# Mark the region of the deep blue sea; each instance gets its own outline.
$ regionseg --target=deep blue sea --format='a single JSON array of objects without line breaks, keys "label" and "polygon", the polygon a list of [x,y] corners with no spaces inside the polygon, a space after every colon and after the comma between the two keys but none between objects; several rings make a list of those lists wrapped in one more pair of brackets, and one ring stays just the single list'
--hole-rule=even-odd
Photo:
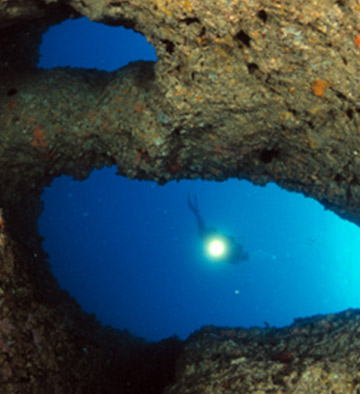
[{"label": "deep blue sea", "polygon": [[[44,238],[43,247],[48,254],[52,270],[60,285],[76,298],[85,311],[95,314],[103,324],[130,331],[151,341],[157,341],[175,334],[183,339],[203,325],[241,326],[288,325],[295,318],[340,311],[347,308],[360,306],[360,232],[356,226],[339,218],[312,199],[280,189],[274,183],[261,188],[248,182],[232,179],[225,182],[193,181],[172,182],[160,187],[155,182],[131,180],[115,175],[117,168],[104,168],[93,172],[86,181],[75,181],[70,177],[58,177],[43,192],[44,210],[39,220],[39,232]],[[48,68],[63,66],[94,68],[111,71],[137,60],[156,60],[155,50],[142,35],[120,27],[108,27],[82,18],[65,22],[50,29],[43,37],[39,67]],[[241,242],[249,254],[249,260],[236,265],[212,260],[204,254],[195,219],[187,204],[188,194],[197,197],[200,212],[207,226],[215,228]]]}]

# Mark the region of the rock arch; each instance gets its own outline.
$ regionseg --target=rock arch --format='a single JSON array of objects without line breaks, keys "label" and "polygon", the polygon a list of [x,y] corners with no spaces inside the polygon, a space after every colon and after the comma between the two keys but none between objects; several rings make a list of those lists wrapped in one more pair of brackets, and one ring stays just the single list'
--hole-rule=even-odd
[{"label": "rock arch", "polygon": [[[359,6],[355,0],[310,2],[305,0],[257,1],[155,0],[148,1],[70,0],[65,3],[55,0],[1,0],[0,5],[1,36],[0,57],[1,84],[0,89],[0,206],[2,210],[0,225],[1,286],[0,347],[3,373],[2,382],[9,390],[48,392],[57,388],[58,392],[72,392],[63,379],[68,378],[79,386],[90,380],[95,393],[103,383],[103,378],[94,378],[94,370],[104,371],[96,362],[84,364],[88,351],[99,356],[105,344],[91,340],[100,330],[96,323],[80,312],[74,302],[58,290],[47,269],[36,230],[36,221],[41,209],[39,198],[43,187],[59,174],[68,174],[80,179],[85,179],[93,168],[116,164],[120,173],[130,178],[151,179],[161,183],[184,178],[198,178],[222,180],[232,177],[245,178],[257,184],[271,182],[314,198],[344,218],[359,224],[360,116],[360,104],[358,75],[360,50]],[[36,70],[37,52],[42,33],[51,25],[66,18],[80,15],[108,24],[129,27],[144,34],[156,49],[158,61],[134,63],[113,73],[75,69]],[[81,333],[83,340],[80,348],[73,327]],[[290,356],[279,357],[272,361],[289,363]],[[73,362],[71,372],[64,366],[70,358]],[[175,339],[169,343],[171,349],[179,349]],[[125,340],[122,336],[115,341],[120,348]],[[48,373],[51,379],[41,383],[42,376]],[[130,342],[137,350],[140,344],[134,339]],[[115,336],[106,332],[107,341]],[[45,358],[51,361],[51,367],[46,366]]]}]

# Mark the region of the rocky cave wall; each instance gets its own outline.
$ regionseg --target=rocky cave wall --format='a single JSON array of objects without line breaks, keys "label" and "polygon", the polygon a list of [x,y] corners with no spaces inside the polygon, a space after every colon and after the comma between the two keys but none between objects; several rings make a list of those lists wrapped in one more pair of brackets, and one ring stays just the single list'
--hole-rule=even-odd
[{"label": "rocky cave wall", "polygon": [[[66,358],[59,342],[66,331],[66,344],[75,360],[91,345],[76,346],[75,327],[92,327],[86,338],[96,336],[99,328],[80,312],[70,318],[67,310],[75,310],[75,302],[59,291],[48,270],[36,230],[36,221],[41,210],[40,197],[43,188],[57,175],[67,174],[84,180],[93,168],[116,164],[119,173],[129,178],[150,179],[163,183],[173,180],[202,178],[221,181],[231,177],[244,178],[261,185],[271,182],[314,198],[344,218],[359,224],[360,121],[359,61],[360,53],[360,4],[354,0],[252,0],[245,1],[175,0],[126,1],[120,0],[0,0],[0,156],[1,260],[0,342],[2,377],[1,384],[35,384],[48,370],[44,359],[36,356],[42,352],[41,343],[47,343],[53,362],[52,371],[63,371]],[[142,33],[155,46],[158,62],[137,62],[111,73],[94,70],[69,69],[37,70],[36,66],[41,36],[48,27],[62,20],[80,15],[111,25],[122,25]],[[72,371],[67,371],[80,386],[87,379],[82,362],[74,360]],[[19,366],[29,364],[26,378],[19,376]],[[97,358],[88,368],[102,368]],[[94,346],[104,349],[98,340],[93,339]],[[138,339],[130,338],[131,345],[138,346]],[[58,392],[66,389],[58,382]],[[29,360],[35,360],[41,364],[34,366]],[[27,348],[21,345],[29,339]]]}]

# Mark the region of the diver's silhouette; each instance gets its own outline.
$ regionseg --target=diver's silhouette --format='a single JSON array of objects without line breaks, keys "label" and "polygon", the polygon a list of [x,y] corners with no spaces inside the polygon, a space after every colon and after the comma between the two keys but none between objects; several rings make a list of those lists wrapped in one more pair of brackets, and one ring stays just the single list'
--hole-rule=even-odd
[{"label": "diver's silhouette", "polygon": [[214,228],[210,228],[206,227],[204,220],[201,215],[199,211],[198,202],[195,195],[192,202],[188,194],[188,198],[187,202],[190,209],[195,216],[197,222],[199,235],[204,245],[212,238],[220,237],[225,241],[228,246],[228,250],[226,254],[223,258],[218,258],[218,260],[228,262],[232,264],[236,264],[241,261],[245,261],[249,259],[248,253],[244,251],[243,247],[235,238],[230,236],[226,236]]}]

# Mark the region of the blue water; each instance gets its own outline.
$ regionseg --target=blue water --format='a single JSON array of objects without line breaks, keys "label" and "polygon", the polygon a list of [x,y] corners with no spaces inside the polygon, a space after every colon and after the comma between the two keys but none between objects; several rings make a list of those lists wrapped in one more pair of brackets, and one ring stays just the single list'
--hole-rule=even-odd
[{"label": "blue water", "polygon": [[[273,183],[259,188],[245,181],[231,180],[223,183],[199,181],[171,182],[163,187],[151,182],[129,180],[115,175],[115,167],[94,171],[86,181],[76,181],[64,176],[56,179],[43,193],[44,210],[39,220],[39,232],[45,239],[43,246],[50,256],[49,260],[54,274],[63,288],[67,289],[88,312],[94,313],[101,322],[119,328],[127,328],[133,333],[151,340],[158,340],[175,334],[184,339],[201,325],[262,326],[266,323],[278,326],[290,324],[294,318],[321,313],[331,313],[360,305],[360,232],[356,226],[339,218],[312,199],[282,190]],[[47,68],[65,65],[113,70],[135,60],[156,60],[155,51],[142,36],[129,30],[104,26],[81,19],[68,21],[49,30],[44,37],[39,66]],[[238,265],[210,261],[203,254],[195,220],[186,203],[188,193],[196,195],[206,224],[241,239],[251,259]]]}]

